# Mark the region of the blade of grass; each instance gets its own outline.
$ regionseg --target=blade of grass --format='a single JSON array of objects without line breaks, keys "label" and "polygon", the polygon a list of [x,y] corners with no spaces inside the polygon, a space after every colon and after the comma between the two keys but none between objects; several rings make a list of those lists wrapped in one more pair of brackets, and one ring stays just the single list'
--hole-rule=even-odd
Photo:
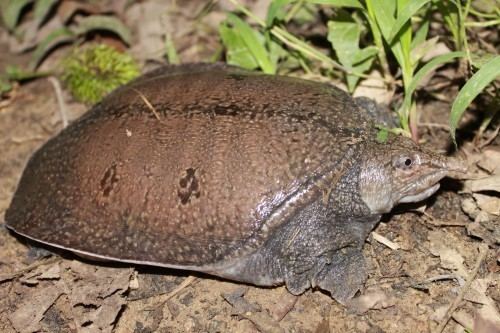
[{"label": "blade of grass", "polygon": [[431,12],[429,11],[427,16],[426,14],[421,25],[419,29],[415,32],[414,37],[412,41],[411,49],[413,50],[426,40],[428,34],[430,23],[430,16]]},{"label": "blade of grass", "polygon": [[415,15],[420,9],[422,7],[432,0],[412,0],[407,3],[398,13],[396,21],[393,24],[388,37],[388,41],[392,41],[394,38],[403,27],[406,23],[410,21],[411,17]]},{"label": "blade of grass", "polygon": [[223,21],[219,27],[219,33],[223,43],[226,49],[226,60],[228,64],[239,66],[248,69],[255,69],[259,66],[256,60],[248,50],[246,45],[242,39],[235,31],[235,29],[229,26],[227,21]]},{"label": "blade of grass", "polygon": [[465,56],[465,52],[453,52],[451,53],[445,54],[434,58],[421,68],[413,77],[409,85],[406,87],[404,99],[402,104],[397,112],[399,116],[402,128],[406,130],[410,129],[409,123],[409,119],[413,98],[413,93],[422,79],[435,68],[456,58]]},{"label": "blade of grass", "polygon": [[119,36],[126,44],[130,45],[131,41],[131,35],[129,30],[120,20],[116,18],[111,16],[99,15],[94,15],[85,17],[78,22],[78,26],[74,30],[74,32],[79,35],[84,35],[90,31],[97,30],[104,30],[112,32]]},{"label": "blade of grass", "polygon": [[373,4],[371,0],[366,0],[366,10],[362,11],[365,16],[370,28],[369,30],[373,37],[374,42],[378,50],[378,58],[382,68],[384,78],[392,78],[390,72],[386,54],[384,45],[383,43],[382,34],[377,24],[373,8]]},{"label": "blade of grass", "polygon": [[167,60],[169,64],[178,64],[180,63],[180,59],[179,57],[172,38],[170,33],[166,33],[165,38],[165,52]]},{"label": "blade of grass", "polygon": [[59,2],[59,0],[39,0],[35,2],[34,15],[34,17],[38,24],[39,25],[44,21],[47,15],[55,4]]},{"label": "blade of grass", "polygon": [[2,9],[2,15],[3,21],[8,30],[11,31],[15,28],[19,19],[22,10],[25,6],[34,0],[16,0],[14,1],[8,1],[6,5]]},{"label": "blade of grass", "polygon": [[466,83],[460,90],[453,103],[449,120],[451,137],[456,145],[456,131],[459,121],[466,109],[479,93],[497,77],[500,76],[500,56],[497,56],[491,60],[480,68]]},{"label": "blade of grass", "polygon": [[235,15],[230,13],[228,16],[228,20],[232,23],[246,45],[248,49],[251,53],[261,68],[265,73],[272,74],[276,73],[276,67],[272,63],[269,58],[268,53],[264,47],[259,41],[251,27],[245,22]]},{"label": "blade of grass", "polygon": [[33,53],[29,67],[32,71],[39,65],[41,61],[48,53],[52,49],[58,44],[65,43],[73,41],[76,37],[76,35],[68,29],[63,27],[53,31],[48,35],[40,42]]},{"label": "blade of grass", "polygon": [[307,0],[308,3],[318,4],[335,6],[338,7],[344,7],[359,8],[363,8],[363,7],[360,1],[356,0]]},{"label": "blade of grass", "polygon": [[284,19],[285,15],[283,8],[284,7],[288,4],[292,2],[294,0],[273,0],[270,4],[267,13],[266,18],[266,22],[267,26],[272,26],[275,20],[275,19],[280,20]]},{"label": "blade of grass", "polygon": [[414,76],[409,86],[402,104],[408,109],[409,109],[411,103],[412,95],[415,90],[422,79],[429,73],[436,68],[456,58],[463,57],[466,55],[465,52],[457,51],[458,52],[453,52],[442,55],[435,57],[423,66]]},{"label": "blade of grass", "polygon": [[391,28],[395,23],[395,17],[394,19],[395,11],[395,1],[371,0],[371,7],[373,11],[374,16],[382,34],[387,42],[389,40]]}]

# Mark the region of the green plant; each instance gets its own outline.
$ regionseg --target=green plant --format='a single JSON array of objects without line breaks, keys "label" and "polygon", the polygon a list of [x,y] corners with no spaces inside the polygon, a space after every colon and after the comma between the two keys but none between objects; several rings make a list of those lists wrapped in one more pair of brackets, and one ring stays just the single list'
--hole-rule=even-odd
[{"label": "green plant", "polygon": [[[451,134],[454,141],[456,127],[465,109],[480,92],[500,75],[499,56],[491,55],[481,57],[485,69],[480,69],[480,64],[474,63],[466,40],[467,26],[473,27],[475,21],[466,21],[470,13],[482,18],[480,26],[488,26],[500,23],[500,10],[496,8],[485,14],[471,7],[471,1],[413,0],[273,0],[269,6],[266,20],[260,20],[236,0],[230,0],[240,12],[257,24],[256,28],[232,13],[228,14],[226,21],[222,23],[220,31],[221,38],[227,50],[226,55],[228,62],[251,69],[259,68],[268,73],[280,71],[285,59],[292,59],[308,73],[314,60],[319,61],[320,66],[327,69],[326,74],[343,73],[349,90],[353,91],[361,78],[365,78],[374,64],[382,73],[384,82],[393,88],[401,87],[403,100],[397,110],[402,129],[388,129],[418,139],[418,111],[413,96],[424,78],[433,72],[436,68],[456,59],[465,59],[479,71],[462,88],[453,105],[450,115]],[[335,58],[320,51],[304,40],[287,32],[286,25],[305,9],[311,11],[311,6],[325,5],[336,9],[328,21],[328,36]],[[428,38],[430,24],[439,12],[450,32],[456,51],[434,57],[424,64],[421,59],[438,43],[438,37]],[[393,56],[399,69],[389,66]],[[382,132],[378,139],[385,137]]]},{"label": "green plant", "polygon": [[49,73],[45,72],[26,71],[22,69],[17,66],[11,66],[6,66],[4,73],[0,73],[0,98],[6,93],[10,91],[13,87],[13,82],[22,82],[42,77],[49,75]]},{"label": "green plant", "polygon": [[117,51],[112,47],[102,44],[98,44],[76,49],[63,63],[63,74],[62,78],[71,92],[77,100],[87,103],[94,103],[100,100],[103,96],[119,86],[126,83],[139,75],[139,68],[136,62],[128,55]]},{"label": "green plant", "polygon": [[[91,32],[96,31],[106,31],[114,34],[127,44],[131,44],[131,35],[129,30],[118,18],[108,15],[103,15],[110,11],[104,5],[97,2],[93,3],[75,2],[64,10],[60,15],[64,24],[54,29],[47,35],[44,38],[36,39],[35,48],[29,68],[34,71],[42,60],[46,57],[48,53],[59,45],[81,41]],[[18,30],[18,26],[24,9],[33,4],[32,14],[29,19],[29,25],[36,27],[35,31],[41,28],[51,20],[57,16],[55,14],[61,5],[62,0],[0,0],[0,14],[7,29],[10,33],[22,39],[23,32]],[[80,12],[90,12],[98,14],[85,16],[75,15]]]}]

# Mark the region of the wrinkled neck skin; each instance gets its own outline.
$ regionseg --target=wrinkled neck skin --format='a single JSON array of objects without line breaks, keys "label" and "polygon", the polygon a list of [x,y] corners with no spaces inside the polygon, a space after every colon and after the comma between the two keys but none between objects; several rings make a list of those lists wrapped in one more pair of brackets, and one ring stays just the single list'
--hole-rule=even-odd
[{"label": "wrinkled neck skin", "polygon": [[369,147],[364,154],[364,158],[359,161],[360,165],[359,170],[359,195],[362,202],[366,205],[368,210],[372,213],[376,213],[381,214],[389,212],[393,206],[393,200],[392,196],[393,192],[392,176],[391,171],[391,160],[384,154],[377,154],[376,149]]},{"label": "wrinkled neck skin", "polygon": [[372,212],[363,200],[360,194],[360,182],[361,160],[359,157],[344,174],[339,180],[331,192],[328,203],[330,214],[341,217],[352,218],[365,218],[371,215],[381,215],[377,212]]}]

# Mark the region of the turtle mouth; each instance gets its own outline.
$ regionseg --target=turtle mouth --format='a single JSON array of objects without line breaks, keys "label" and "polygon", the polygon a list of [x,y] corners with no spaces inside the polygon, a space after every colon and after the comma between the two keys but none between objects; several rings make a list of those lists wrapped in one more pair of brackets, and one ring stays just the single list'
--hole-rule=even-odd
[{"label": "turtle mouth", "polygon": [[407,186],[402,189],[401,194],[397,203],[407,203],[418,202],[426,199],[434,194],[440,187],[439,181],[447,175],[447,170],[439,170],[439,171],[428,174],[418,179],[413,181]]},{"label": "turtle mouth", "polygon": [[424,190],[423,191],[416,194],[404,196],[399,201],[399,203],[407,203],[418,202],[426,199],[432,195],[439,189],[441,183],[437,183],[431,187]]}]

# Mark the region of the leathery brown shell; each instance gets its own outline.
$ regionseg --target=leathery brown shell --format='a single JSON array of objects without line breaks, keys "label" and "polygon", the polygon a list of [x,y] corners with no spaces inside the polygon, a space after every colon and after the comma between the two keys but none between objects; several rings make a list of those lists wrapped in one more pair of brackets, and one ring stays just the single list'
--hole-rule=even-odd
[{"label": "leathery brown shell", "polygon": [[314,182],[334,178],[335,166],[356,152],[356,143],[371,133],[371,127],[350,96],[333,86],[294,78],[262,75],[220,65],[189,65],[160,70],[150,73],[115,91],[83,116],[41,147],[29,161],[6,216],[7,226],[19,233],[45,243],[105,258],[170,266],[199,266],[231,258],[244,248],[257,248],[268,236],[270,231],[296,211],[321,194],[315,188]]}]

